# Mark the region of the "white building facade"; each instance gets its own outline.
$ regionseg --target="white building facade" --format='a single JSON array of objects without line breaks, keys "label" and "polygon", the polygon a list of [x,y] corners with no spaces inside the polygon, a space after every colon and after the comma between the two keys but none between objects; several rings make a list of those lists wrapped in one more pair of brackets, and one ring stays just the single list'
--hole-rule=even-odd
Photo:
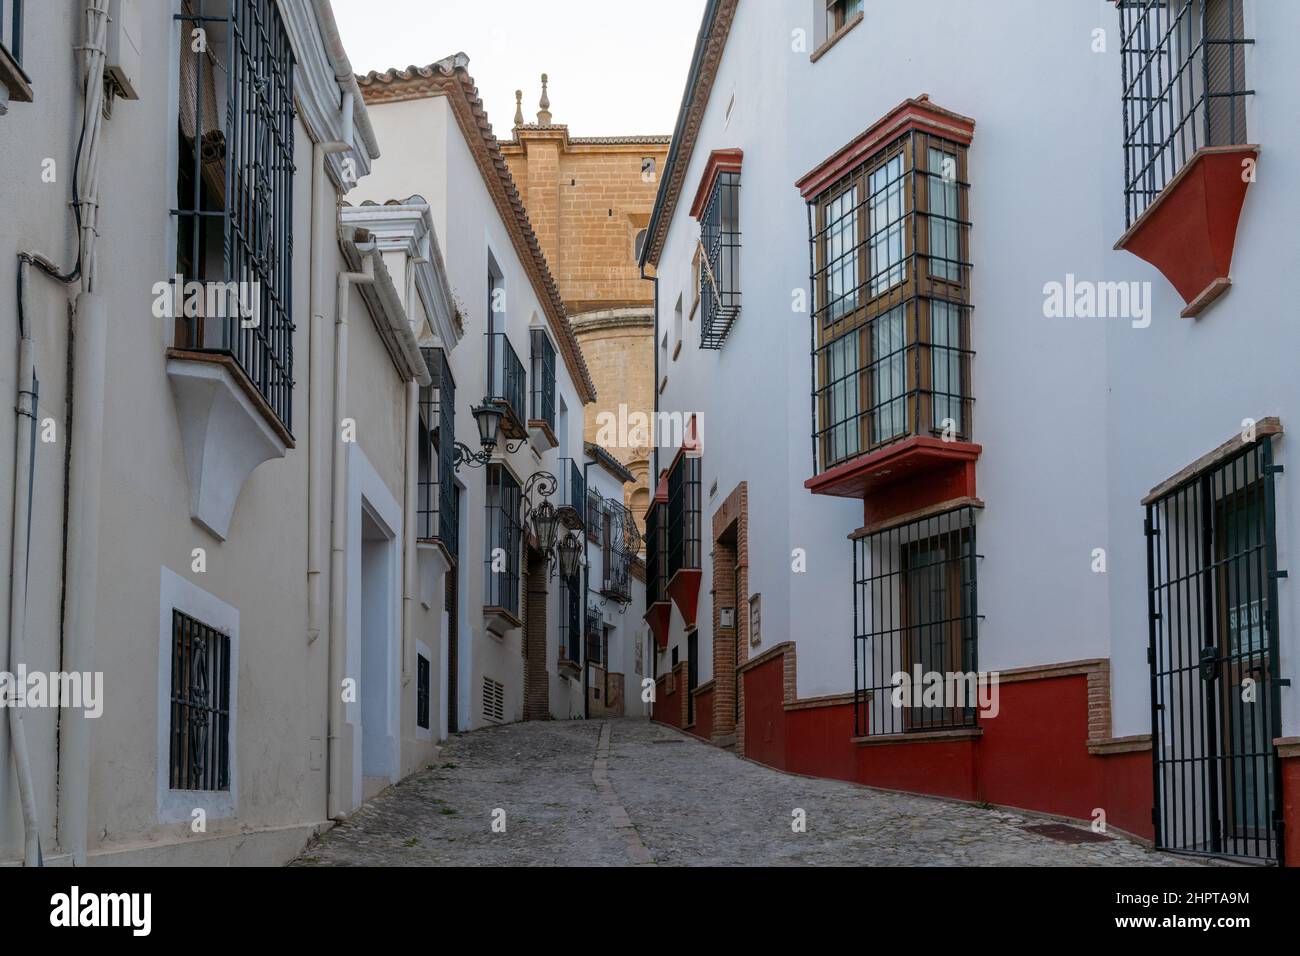
[{"label": "white building facade", "polygon": [[[623,674],[607,667],[607,629],[620,656],[628,643],[605,618],[633,601],[635,547],[626,545],[621,529],[637,534],[623,507],[622,479],[594,478],[582,433],[583,407],[596,392],[555,285],[487,119],[463,53],[423,68],[370,74],[360,80],[375,127],[388,152],[357,191],[363,213],[377,216],[416,202],[428,205],[435,232],[442,237],[448,280],[465,333],[454,349],[432,340],[445,356],[445,371],[435,376],[453,385],[438,394],[439,448],[466,446],[451,455],[450,494],[434,496],[458,514],[456,548],[445,548],[434,590],[445,595],[446,616],[439,661],[443,731],[461,731],[521,719],[565,719],[622,714]],[[481,447],[478,408],[503,409],[496,444]],[[558,556],[566,549],[579,564],[575,577],[566,576]],[[551,527],[556,544],[544,547],[539,527]],[[538,524],[549,508],[558,517]]]},{"label": "white building facade", "polygon": [[[1300,703],[1287,683],[1298,657],[1298,598],[1285,576],[1300,524],[1288,483],[1286,428],[1300,401],[1286,366],[1297,342],[1276,279],[1294,268],[1293,191],[1266,170],[1292,153],[1297,70],[1289,41],[1300,13],[1283,4],[1191,0],[1154,4],[835,0],[710,0],[642,260],[656,281],[658,411],[696,420],[698,444],[658,447],[659,491],[647,517],[647,616],[658,647],[655,717],[782,769],[1106,822],[1171,850],[1294,863]],[[923,693],[929,675],[972,675],[971,693]],[[1150,49],[1170,68],[1156,75]]]},{"label": "white building facade", "polygon": [[[382,788],[429,764],[447,733],[521,718],[584,715],[583,679],[559,673],[559,547],[567,540],[572,583],[581,581],[585,500],[580,406],[594,393],[583,360],[504,171],[478,165],[488,148],[480,132],[474,154],[447,111],[443,156],[424,155],[420,176],[399,190],[384,176],[369,184],[381,143],[326,0],[177,0],[159,3],[22,4],[6,0],[0,46],[0,160],[11,174],[0,187],[6,246],[0,281],[23,305],[0,319],[18,357],[0,376],[18,411],[0,429],[13,458],[0,472],[8,612],[0,652],[0,864],[279,864]],[[404,169],[400,151],[421,146],[393,134],[384,171]],[[471,408],[500,429],[489,448]],[[530,477],[551,471],[558,487]]]}]

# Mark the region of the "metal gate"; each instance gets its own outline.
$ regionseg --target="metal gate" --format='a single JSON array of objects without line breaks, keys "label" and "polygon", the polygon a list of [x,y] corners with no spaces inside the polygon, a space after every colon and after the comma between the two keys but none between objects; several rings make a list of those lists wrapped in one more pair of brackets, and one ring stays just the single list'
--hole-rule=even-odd
[{"label": "metal gate", "polygon": [[1288,683],[1278,671],[1278,581],[1286,572],[1277,570],[1274,477],[1283,467],[1274,464],[1271,437],[1263,437],[1147,501],[1146,521],[1153,750],[1155,842],[1158,847],[1172,851],[1283,863],[1281,771],[1273,742],[1280,729],[1280,689]]}]

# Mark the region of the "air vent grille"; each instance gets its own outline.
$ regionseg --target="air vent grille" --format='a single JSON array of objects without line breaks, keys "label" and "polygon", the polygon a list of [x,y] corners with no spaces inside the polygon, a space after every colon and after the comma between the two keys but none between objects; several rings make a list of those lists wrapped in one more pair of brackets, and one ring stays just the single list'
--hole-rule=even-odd
[{"label": "air vent grille", "polygon": [[504,720],[504,684],[485,676],[483,680],[483,718],[488,721],[501,724]]}]

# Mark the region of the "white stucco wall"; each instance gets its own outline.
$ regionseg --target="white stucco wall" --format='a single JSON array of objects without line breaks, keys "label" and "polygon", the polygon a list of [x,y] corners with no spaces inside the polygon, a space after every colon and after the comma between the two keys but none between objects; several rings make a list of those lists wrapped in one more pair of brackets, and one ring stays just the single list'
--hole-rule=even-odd
[{"label": "white stucco wall", "polygon": [[[503,273],[506,301],[506,335],[529,375],[530,329],[545,314],[447,101],[442,96],[403,102],[371,105],[369,114],[385,150],[372,173],[354,192],[352,202],[404,199],[416,193],[428,200],[446,263],[448,279],[464,318],[465,335],[449,357],[457,388],[456,437],[478,452],[478,431],[470,410],[486,392],[487,280],[490,256]],[[483,619],[486,533],[484,469],[463,467],[457,477],[463,483],[460,576],[462,618],[460,632],[462,730],[482,726],[482,682],[485,675],[506,685],[506,721],[523,718],[522,629],[511,629],[503,640],[487,631]],[[551,450],[530,441],[512,455],[499,444],[498,453],[522,488],[537,470],[559,474],[559,458],[582,459],[582,428],[571,422],[565,445]],[[558,677],[558,579],[552,579],[548,601],[549,710],[559,719],[582,712],[581,684]],[[581,423],[581,400],[552,333],[548,331],[557,347],[557,410],[562,397],[573,422]]]}]

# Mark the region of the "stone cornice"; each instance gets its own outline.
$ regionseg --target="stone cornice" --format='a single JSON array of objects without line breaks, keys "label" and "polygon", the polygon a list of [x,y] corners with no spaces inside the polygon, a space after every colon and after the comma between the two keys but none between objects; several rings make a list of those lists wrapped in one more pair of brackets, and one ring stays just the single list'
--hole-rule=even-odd
[{"label": "stone cornice", "polygon": [[617,329],[652,329],[654,324],[653,308],[643,308],[608,310],[598,310],[569,316],[576,334],[580,336]]},{"label": "stone cornice", "polygon": [[464,334],[463,321],[457,310],[447,277],[444,262],[428,204],[419,197],[412,197],[405,202],[384,204],[365,203],[357,207],[345,207],[340,214],[341,220],[350,225],[365,228],[377,242],[381,252],[400,251],[407,256],[415,277],[417,290],[431,319],[431,325],[441,347],[452,350]]}]

